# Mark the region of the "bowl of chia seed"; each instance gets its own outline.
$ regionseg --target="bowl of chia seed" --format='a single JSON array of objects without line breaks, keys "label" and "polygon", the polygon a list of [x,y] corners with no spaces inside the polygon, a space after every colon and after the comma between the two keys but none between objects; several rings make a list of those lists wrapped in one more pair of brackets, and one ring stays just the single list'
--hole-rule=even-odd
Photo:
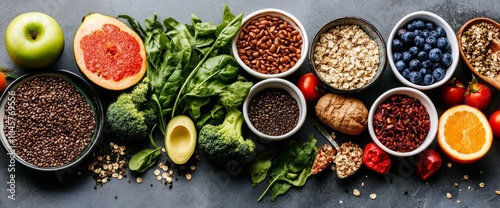
[{"label": "bowl of chia seed", "polygon": [[104,119],[102,106],[95,92],[88,83],[74,73],[63,70],[28,74],[20,77],[11,83],[0,98],[0,141],[10,157],[20,163],[32,169],[43,171],[56,171],[75,166],[84,158],[91,153],[94,146],[99,142]]},{"label": "bowl of chia seed", "polygon": [[305,120],[307,112],[307,105],[304,97],[300,90],[292,83],[282,78],[269,78],[255,84],[251,89],[243,105],[243,113],[245,121],[251,131],[260,138],[267,141],[276,141],[285,139],[296,133],[301,127]]}]

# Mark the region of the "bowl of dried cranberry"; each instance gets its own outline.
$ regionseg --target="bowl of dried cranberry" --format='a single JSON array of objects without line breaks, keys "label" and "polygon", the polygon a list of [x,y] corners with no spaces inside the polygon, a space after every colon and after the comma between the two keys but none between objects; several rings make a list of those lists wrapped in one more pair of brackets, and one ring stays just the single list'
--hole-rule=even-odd
[{"label": "bowl of dried cranberry", "polygon": [[12,82],[3,94],[0,100],[0,141],[10,158],[30,168],[41,171],[56,171],[73,167],[80,163],[87,155],[91,154],[93,147],[99,142],[104,119],[101,103],[91,86],[79,76],[71,72],[63,70],[25,74]]},{"label": "bowl of dried cranberry", "polygon": [[305,121],[307,113],[307,105],[304,97],[300,90],[293,83],[281,78],[271,78],[260,81],[251,88],[247,97],[243,105],[243,113],[245,122],[251,131],[260,138],[267,141],[276,141],[285,139],[296,133],[302,126]]},{"label": "bowl of dried cranberry", "polygon": [[459,52],[458,43],[454,31],[444,19],[433,13],[425,11],[417,11],[404,16],[393,28],[389,36],[387,43],[387,47],[388,61],[393,73],[400,82],[407,86],[422,90],[426,90],[433,89],[447,82],[452,76],[459,62]]},{"label": "bowl of dried cranberry", "polygon": [[433,141],[437,133],[438,121],[438,115],[435,107],[431,100],[420,90],[408,87],[399,87],[387,91],[378,97],[373,104],[370,109],[368,117],[368,128],[370,136],[375,143],[382,149],[388,153],[395,156],[403,157],[415,155],[426,149]]},{"label": "bowl of dried cranberry", "polygon": [[305,28],[298,19],[288,12],[277,9],[269,8],[256,11],[250,14],[243,19],[241,28],[237,35],[233,40],[232,45],[232,51],[233,55],[241,67],[251,75],[260,79],[275,78],[284,78],[297,71],[306,59],[308,48],[308,38]]}]

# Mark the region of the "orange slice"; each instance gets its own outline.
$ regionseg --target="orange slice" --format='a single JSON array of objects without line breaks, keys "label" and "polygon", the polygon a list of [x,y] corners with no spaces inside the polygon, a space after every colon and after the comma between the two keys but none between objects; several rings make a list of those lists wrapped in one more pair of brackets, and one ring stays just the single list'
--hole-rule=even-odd
[{"label": "orange slice", "polygon": [[475,108],[467,105],[458,105],[447,110],[442,114],[439,120],[438,133],[438,143],[445,154],[452,160],[458,163],[466,164],[474,162],[480,159],[487,153],[491,146],[493,138],[492,130],[486,117],[482,112]]}]

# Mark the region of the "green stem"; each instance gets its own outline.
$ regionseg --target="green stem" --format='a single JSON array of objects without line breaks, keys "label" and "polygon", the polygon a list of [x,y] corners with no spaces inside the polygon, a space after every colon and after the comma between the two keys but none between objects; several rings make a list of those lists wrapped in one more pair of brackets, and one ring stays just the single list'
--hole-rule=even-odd
[{"label": "green stem", "polygon": [[149,134],[150,141],[151,143],[155,148],[156,149],[160,148],[155,142],[153,136],[153,132],[156,126],[156,123],[152,128]]},{"label": "green stem", "polygon": [[258,202],[262,199],[272,186],[279,178],[283,173],[283,171],[273,179],[268,186],[261,195],[258,200]]}]

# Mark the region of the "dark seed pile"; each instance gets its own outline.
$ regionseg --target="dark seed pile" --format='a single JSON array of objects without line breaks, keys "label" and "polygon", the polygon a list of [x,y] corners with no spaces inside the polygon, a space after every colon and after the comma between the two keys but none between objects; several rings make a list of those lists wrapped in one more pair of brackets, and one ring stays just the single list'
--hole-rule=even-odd
[{"label": "dark seed pile", "polygon": [[[89,105],[81,94],[70,84],[66,81],[60,78],[50,77],[39,77],[23,84],[14,91],[15,105],[15,139],[9,141],[19,156],[27,162],[39,167],[54,167],[63,165],[68,163],[84,151],[90,142],[94,131],[95,121],[94,115]],[[3,121],[6,122],[6,116]],[[10,106],[6,105],[6,109]]]},{"label": "dark seed pile", "polygon": [[261,132],[267,135],[276,136],[285,134],[289,132],[297,125],[299,117],[299,109],[298,102],[285,90],[274,88],[266,89],[260,92],[253,97],[249,105],[249,117],[253,126]]}]

